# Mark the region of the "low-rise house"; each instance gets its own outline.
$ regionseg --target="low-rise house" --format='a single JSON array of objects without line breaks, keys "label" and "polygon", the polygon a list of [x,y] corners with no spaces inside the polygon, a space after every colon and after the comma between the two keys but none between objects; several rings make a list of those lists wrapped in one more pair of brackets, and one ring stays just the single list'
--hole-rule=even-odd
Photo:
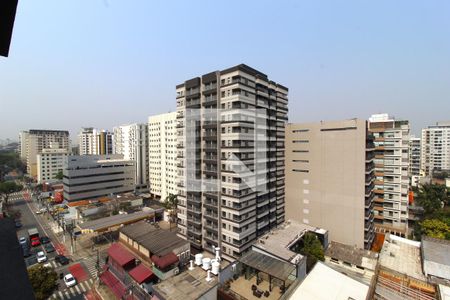
[{"label": "low-rise house", "polygon": [[152,270],[162,281],[179,273],[179,265],[183,266],[189,261],[190,255],[190,243],[187,241],[177,236],[175,232],[164,230],[146,222],[138,222],[138,223],[120,228],[119,240],[141,256],[142,258],[152,262]]},{"label": "low-rise house", "polygon": [[375,273],[378,260],[378,254],[375,252],[331,241],[325,252],[325,264],[333,269],[346,275],[358,281],[367,285],[370,285],[373,277]]}]

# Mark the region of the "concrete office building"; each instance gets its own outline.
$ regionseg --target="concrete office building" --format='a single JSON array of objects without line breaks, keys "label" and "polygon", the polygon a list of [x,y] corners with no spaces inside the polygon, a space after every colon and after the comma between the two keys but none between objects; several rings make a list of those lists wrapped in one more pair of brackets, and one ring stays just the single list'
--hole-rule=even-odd
[{"label": "concrete office building", "polygon": [[373,157],[374,145],[365,120],[352,119],[350,120],[297,124],[286,124],[286,154],[285,158],[286,172],[285,194],[286,198],[286,217],[296,221],[329,230],[329,240],[370,250],[374,237],[373,216],[373,204],[374,170]]},{"label": "concrete office building", "polygon": [[83,127],[78,136],[79,140],[79,155],[106,155],[113,154],[113,133],[106,130],[101,130],[95,129],[91,127]]},{"label": "concrete office building", "polygon": [[242,64],[225,70],[212,72],[186,81],[176,86],[177,98],[178,170],[179,234],[190,241],[193,247],[210,251],[215,247],[219,247],[225,257],[238,257],[260,236],[284,221],[284,126],[287,120],[288,88],[269,80],[267,75]]},{"label": "concrete office building", "polygon": [[37,169],[37,155],[41,153],[43,149],[47,149],[51,147],[65,149],[69,152],[70,148],[69,131],[53,130],[31,130],[20,132],[19,136],[20,144],[19,149],[20,153],[20,157],[26,162],[27,166],[27,173],[31,176],[36,178],[38,174]]},{"label": "concrete office building", "polygon": [[415,186],[419,185],[418,184],[421,173],[421,138],[410,137],[409,150],[409,169],[410,185]]},{"label": "concrete office building", "polygon": [[96,198],[120,193],[133,192],[135,189],[135,162],[131,160],[125,160],[122,155],[86,155],[82,156],[69,156],[64,160],[63,177],[64,200],[72,201]]},{"label": "concrete office building", "polygon": [[436,171],[450,171],[450,122],[439,122],[434,126],[430,126],[426,129],[422,129],[422,138],[421,136],[422,149],[421,168],[423,171],[425,176],[430,176]]},{"label": "concrete office building", "polygon": [[409,121],[405,120],[396,120],[392,118],[387,114],[372,115],[369,119],[369,130],[374,135],[375,141],[375,157],[374,161],[375,165],[375,204],[374,208],[375,220],[375,231],[382,233],[388,232],[402,236],[407,236],[408,220],[409,162],[409,146],[410,132]]},{"label": "concrete office building", "polygon": [[41,153],[37,155],[37,175],[38,183],[42,183],[46,181],[54,179],[57,174],[63,170],[63,166],[64,160],[69,154],[68,149],[63,149],[57,148],[57,145],[53,144],[51,148],[43,149]]},{"label": "concrete office building", "polygon": [[124,159],[136,161],[136,172],[135,176],[136,180],[136,189],[140,191],[148,191],[148,185],[148,129],[147,124],[140,124],[136,123],[134,124],[124,125],[113,128],[114,138],[113,147],[116,154],[120,154],[124,156]]},{"label": "concrete office building", "polygon": [[177,195],[177,190],[176,182],[177,174],[177,150],[176,146],[177,142],[176,119],[176,112],[162,114],[148,117],[148,129],[149,145],[148,149],[149,163],[149,190],[151,194],[162,201],[164,201],[169,194]]}]

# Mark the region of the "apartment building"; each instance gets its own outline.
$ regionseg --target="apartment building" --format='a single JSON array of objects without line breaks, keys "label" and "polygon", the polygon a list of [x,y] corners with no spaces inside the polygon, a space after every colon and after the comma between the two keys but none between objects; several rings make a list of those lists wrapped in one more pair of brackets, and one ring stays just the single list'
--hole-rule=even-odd
[{"label": "apartment building", "polygon": [[60,130],[36,130],[32,129],[32,130],[20,132],[19,136],[20,144],[19,149],[20,153],[20,157],[26,162],[27,166],[27,173],[33,177],[37,177],[38,173],[37,168],[37,155],[41,153],[43,149],[47,149],[51,147],[51,145],[56,148],[66,149],[68,152],[70,148],[69,132]]},{"label": "apartment building", "polygon": [[106,130],[99,130],[92,127],[85,127],[80,130],[78,137],[79,139],[79,155],[106,155],[113,154],[113,133]]},{"label": "apartment building", "polygon": [[226,258],[239,257],[257,238],[284,221],[284,127],[287,120],[288,88],[269,80],[267,75],[243,64],[220,71],[212,72],[186,81],[176,86],[177,99],[178,172],[179,234],[190,241],[193,247],[213,252],[213,247],[219,247]]},{"label": "apartment building", "polygon": [[113,147],[116,154],[120,154],[124,156],[124,159],[135,161],[136,167],[135,182],[137,191],[148,191],[148,174],[149,170],[148,155],[148,128],[146,124],[133,123],[135,124],[124,125],[113,128]]},{"label": "apartment building", "polygon": [[63,175],[63,179],[64,199],[68,201],[73,201],[96,198],[115,194],[131,192],[135,191],[135,161],[123,159],[123,155],[116,155],[93,155],[69,156],[64,160]]},{"label": "apartment building", "polygon": [[149,165],[149,190],[151,194],[162,201],[163,201],[171,194],[177,195],[177,188],[176,184],[177,176],[177,147],[176,112],[162,114],[148,117],[148,129],[149,145],[148,149]]},{"label": "apartment building", "polygon": [[69,155],[69,151],[66,149],[57,148],[57,145],[53,144],[47,149],[43,149],[41,153],[37,155],[37,177],[38,183],[42,183],[46,181],[54,179],[56,175],[60,172],[62,172],[63,168],[64,159]]},{"label": "apartment building", "polygon": [[382,233],[387,232],[402,236],[406,236],[408,227],[408,201],[409,179],[408,173],[409,169],[409,148],[410,130],[409,121],[405,120],[396,120],[387,114],[372,115],[369,119],[369,131],[373,134],[375,141],[375,174],[376,178],[375,183],[374,215],[375,219],[375,230]]},{"label": "apartment building", "polygon": [[426,129],[422,129],[422,135],[421,139],[422,147],[421,168],[423,171],[425,176],[430,176],[436,171],[450,171],[450,122],[439,122],[434,126],[430,126]]},{"label": "apartment building", "polygon": [[409,149],[409,171],[410,185],[413,186],[417,186],[419,182],[419,179],[421,175],[421,138],[411,137],[410,136]]},{"label": "apartment building", "polygon": [[370,250],[374,237],[373,213],[374,163],[374,146],[372,136],[368,133],[367,121],[359,119],[286,125],[286,154],[285,158],[286,174],[285,186],[286,208],[286,218],[316,227],[329,229],[329,240]]}]

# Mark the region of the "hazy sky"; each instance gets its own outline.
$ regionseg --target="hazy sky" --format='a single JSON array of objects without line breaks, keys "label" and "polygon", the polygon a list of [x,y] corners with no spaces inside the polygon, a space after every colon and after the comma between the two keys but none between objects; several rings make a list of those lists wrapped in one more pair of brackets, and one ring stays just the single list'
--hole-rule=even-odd
[{"label": "hazy sky", "polygon": [[82,125],[108,129],[123,123],[146,122],[148,116],[175,110],[175,85],[193,77],[241,63],[247,64],[269,75],[270,79],[289,87],[289,122],[304,122],[358,117],[366,118],[373,113],[387,112],[399,118],[410,119],[414,132],[440,120],[450,120],[450,1],[369,1],[211,1],[171,1],[53,0],[20,0],[18,8],[9,59],[0,57],[0,138],[17,138],[19,129],[69,129],[76,144],[76,134]]}]

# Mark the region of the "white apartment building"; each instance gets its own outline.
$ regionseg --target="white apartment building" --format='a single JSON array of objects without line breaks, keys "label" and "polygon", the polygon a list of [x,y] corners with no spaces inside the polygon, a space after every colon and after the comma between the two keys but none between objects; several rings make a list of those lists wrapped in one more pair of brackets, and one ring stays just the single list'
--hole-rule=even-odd
[{"label": "white apartment building", "polygon": [[113,154],[113,133],[106,130],[99,130],[92,127],[85,127],[81,129],[78,135],[79,143],[79,155],[104,155]]},{"label": "white apartment building", "polygon": [[409,149],[409,172],[410,182],[411,186],[416,186],[418,185],[421,174],[421,138],[412,137],[410,138]]},{"label": "white apartment building", "polygon": [[20,132],[19,136],[20,144],[19,149],[20,153],[20,157],[26,162],[27,166],[27,173],[33,177],[37,177],[38,173],[37,168],[37,155],[42,153],[43,149],[47,149],[51,147],[65,149],[69,152],[70,148],[69,131],[53,130],[36,130],[32,129],[32,130]]},{"label": "white apartment building", "polygon": [[83,156],[69,156],[64,160],[63,175],[64,200],[73,201],[96,198],[121,193],[134,192],[135,188],[135,161],[123,159],[123,155],[85,155]]},{"label": "white apartment building", "polygon": [[375,230],[382,233],[387,232],[406,237],[408,228],[408,214],[409,168],[409,148],[410,130],[409,121],[405,120],[396,120],[387,114],[376,114],[369,117],[369,131],[374,135],[375,151],[375,179],[374,218]]},{"label": "white apartment building", "polygon": [[421,168],[425,176],[429,176],[435,171],[450,171],[450,122],[439,122],[434,126],[430,126],[426,129],[422,129],[422,134],[421,141],[422,145]]},{"label": "white apartment building", "polygon": [[54,148],[43,149],[41,153],[37,155],[37,175],[38,183],[42,183],[46,181],[54,179],[58,173],[63,171],[63,166],[65,158],[69,155],[68,149],[62,149],[52,147]]},{"label": "white apartment building", "polygon": [[164,201],[167,196],[171,194],[177,195],[176,177],[177,179],[177,149],[176,112],[167,113],[148,117],[148,148],[149,170],[149,192]]},{"label": "white apartment building", "polygon": [[136,172],[135,176],[136,180],[136,189],[140,191],[148,191],[149,164],[148,159],[149,152],[148,151],[148,128],[147,124],[134,123],[133,124],[118,126],[113,128],[114,137],[113,142],[113,147],[116,154],[121,154],[126,159],[135,161],[136,165]]}]

